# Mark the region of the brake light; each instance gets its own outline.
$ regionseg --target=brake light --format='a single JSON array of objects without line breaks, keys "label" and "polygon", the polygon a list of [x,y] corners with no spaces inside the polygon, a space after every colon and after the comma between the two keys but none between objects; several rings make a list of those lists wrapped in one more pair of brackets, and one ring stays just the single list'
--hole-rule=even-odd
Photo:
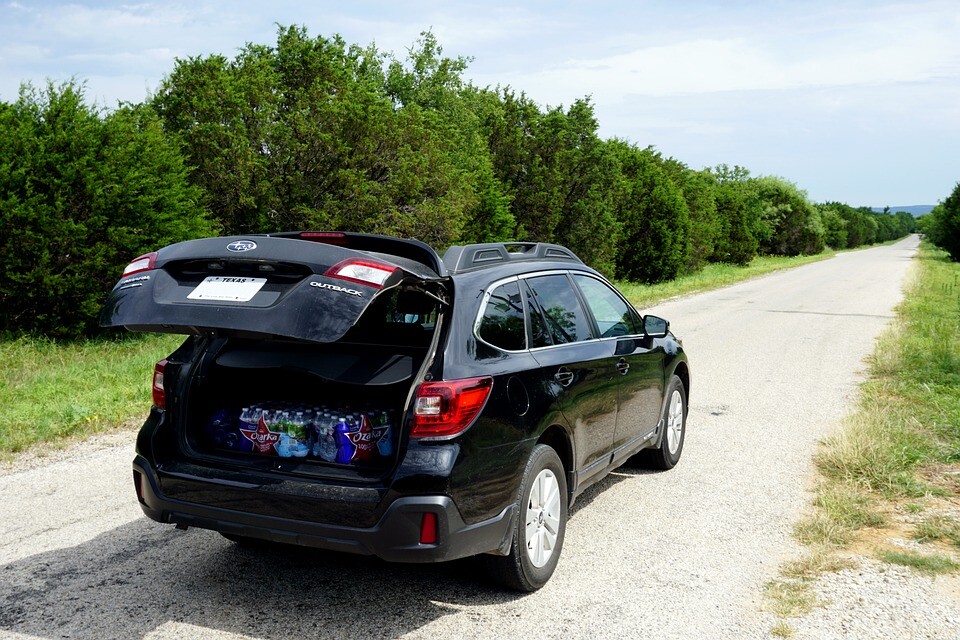
[{"label": "brake light", "polygon": [[168,360],[164,359],[156,363],[153,374],[152,389],[152,394],[153,404],[159,409],[165,409],[164,371]]},{"label": "brake light", "polygon": [[422,515],[420,535],[420,544],[436,544],[438,540],[438,522],[436,513],[431,512],[427,512]]},{"label": "brake light", "polygon": [[382,288],[389,277],[399,271],[398,267],[373,260],[351,258],[340,262],[330,267],[324,275],[378,288]]},{"label": "brake light", "polygon": [[345,245],[347,240],[345,234],[338,232],[326,232],[306,231],[299,234],[300,239],[337,245]]},{"label": "brake light", "polygon": [[470,426],[485,404],[492,388],[493,381],[490,376],[466,379],[423,383],[417,388],[410,437],[449,437],[461,433]]},{"label": "brake light", "polygon": [[157,252],[151,252],[136,258],[127,265],[123,271],[122,277],[126,277],[133,274],[154,269],[157,256]]}]

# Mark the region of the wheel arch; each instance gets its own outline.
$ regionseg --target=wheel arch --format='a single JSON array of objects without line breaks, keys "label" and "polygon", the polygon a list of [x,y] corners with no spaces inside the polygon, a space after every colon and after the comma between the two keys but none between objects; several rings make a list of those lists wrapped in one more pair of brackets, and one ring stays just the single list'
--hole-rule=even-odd
[{"label": "wheel arch", "polygon": [[688,363],[682,359],[677,364],[672,373],[672,375],[677,375],[683,384],[687,402],[689,405],[690,395],[690,375]]},{"label": "wheel arch", "polygon": [[[675,375],[679,378],[684,388],[685,401],[684,410],[685,415],[689,413],[690,391],[690,373],[688,364],[684,358],[683,360],[678,360],[670,373],[665,375],[664,384],[664,394],[662,400],[660,412],[662,416],[666,410],[669,399],[666,391],[672,376]],[[658,424],[658,431],[654,445],[648,448],[656,448],[660,446],[665,432],[665,425],[662,420]]]},{"label": "wheel arch", "polygon": [[536,444],[543,444],[549,446],[555,450],[563,465],[567,480],[568,507],[573,504],[573,499],[574,455],[572,441],[570,434],[561,425],[553,424],[545,429],[538,438]]}]

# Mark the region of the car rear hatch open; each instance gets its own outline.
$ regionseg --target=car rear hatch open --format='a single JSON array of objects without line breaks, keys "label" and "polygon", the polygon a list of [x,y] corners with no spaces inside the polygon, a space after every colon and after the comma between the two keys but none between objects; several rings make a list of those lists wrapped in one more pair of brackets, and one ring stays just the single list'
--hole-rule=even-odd
[{"label": "car rear hatch open", "polygon": [[[180,455],[165,464],[210,464],[217,468],[287,474],[370,483],[386,473],[399,457],[406,408],[423,366],[428,366],[448,294],[445,268],[431,247],[416,241],[352,233],[299,232],[282,234],[204,239],[175,244],[134,260],[114,288],[101,317],[101,324],[140,331],[194,334],[202,350],[166,371],[167,363],[159,363],[161,385],[177,399],[166,407],[169,421],[177,431]],[[162,482],[169,496],[190,501],[194,492],[208,490],[206,481],[164,478]],[[226,508],[245,493],[238,489],[235,495],[221,487],[218,504]],[[285,502],[278,509],[293,508]]]},{"label": "car rear hatch open", "polygon": [[226,337],[281,338],[320,343],[334,342],[341,339],[379,295],[398,286],[413,287],[442,301],[445,297],[446,269],[436,252],[423,242],[356,233],[295,232],[278,234],[199,239],[175,244],[133,260],[113,289],[100,318],[100,326],[121,326],[137,331],[212,335]]}]

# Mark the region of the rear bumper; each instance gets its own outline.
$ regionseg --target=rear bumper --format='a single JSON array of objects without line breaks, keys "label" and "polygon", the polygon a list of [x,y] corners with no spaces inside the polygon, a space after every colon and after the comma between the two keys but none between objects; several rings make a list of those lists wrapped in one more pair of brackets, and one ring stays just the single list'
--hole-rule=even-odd
[{"label": "rear bumper", "polygon": [[[391,562],[440,562],[488,552],[504,554],[509,552],[515,518],[516,506],[510,505],[494,518],[472,524],[465,524],[453,500],[447,496],[409,496],[396,499],[387,507],[379,521],[372,527],[358,528],[276,517],[206,505],[170,498],[163,495],[155,472],[146,460],[138,455],[132,464],[141,508],[148,517],[159,522],[197,527],[226,533],[271,541],[366,555],[374,555]],[[425,513],[435,513],[437,522],[437,544],[420,544],[421,524]]]}]

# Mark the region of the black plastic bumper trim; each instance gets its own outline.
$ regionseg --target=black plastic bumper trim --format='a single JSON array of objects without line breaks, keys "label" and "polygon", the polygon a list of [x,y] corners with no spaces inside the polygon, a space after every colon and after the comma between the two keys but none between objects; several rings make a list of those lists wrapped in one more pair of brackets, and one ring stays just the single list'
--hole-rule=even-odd
[{"label": "black plastic bumper trim", "polygon": [[[410,496],[397,499],[387,509],[377,524],[369,528],[356,528],[268,516],[194,503],[168,498],[162,494],[155,472],[143,457],[137,456],[133,463],[133,470],[142,474],[140,506],[147,516],[159,522],[190,526],[270,541],[366,555],[374,555],[391,562],[440,562],[490,552],[500,554],[509,552],[516,516],[516,505],[510,505],[494,518],[472,524],[465,523],[454,501],[448,496]],[[438,544],[420,544],[420,525],[425,511],[437,514]]]}]

